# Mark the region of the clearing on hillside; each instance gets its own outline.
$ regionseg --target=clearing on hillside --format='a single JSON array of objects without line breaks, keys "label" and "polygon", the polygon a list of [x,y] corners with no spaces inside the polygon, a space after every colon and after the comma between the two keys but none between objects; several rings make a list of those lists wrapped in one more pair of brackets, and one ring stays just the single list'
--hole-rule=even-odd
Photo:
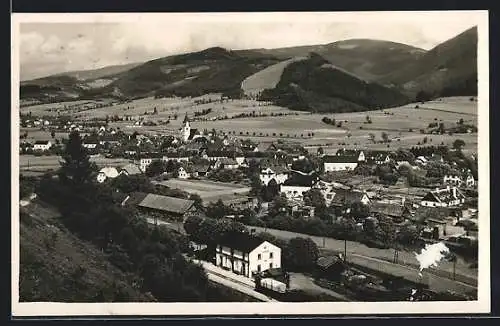
[{"label": "clearing on hillside", "polygon": [[251,97],[256,96],[265,89],[272,89],[276,87],[281,78],[282,74],[284,70],[290,63],[307,59],[304,57],[297,57],[287,60],[283,61],[268,67],[248,77],[242,82],[241,87],[245,94],[246,95]]}]

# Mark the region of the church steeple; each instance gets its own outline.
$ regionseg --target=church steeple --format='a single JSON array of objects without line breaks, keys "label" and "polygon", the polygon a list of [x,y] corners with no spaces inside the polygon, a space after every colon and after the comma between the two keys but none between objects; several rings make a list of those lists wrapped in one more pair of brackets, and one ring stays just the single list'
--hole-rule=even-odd
[{"label": "church steeple", "polygon": [[187,114],[187,112],[183,121],[184,124],[189,123],[189,119]]}]

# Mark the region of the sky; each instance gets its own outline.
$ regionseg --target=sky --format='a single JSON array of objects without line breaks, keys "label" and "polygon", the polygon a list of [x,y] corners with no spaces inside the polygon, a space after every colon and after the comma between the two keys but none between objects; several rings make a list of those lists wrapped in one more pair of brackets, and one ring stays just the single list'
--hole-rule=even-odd
[{"label": "sky", "polygon": [[401,13],[397,14],[369,13],[362,15],[358,13],[352,15],[333,13],[260,14],[255,13],[237,14],[190,14],[171,14],[103,16],[84,16],[84,14],[57,16],[31,16],[18,19],[19,33],[16,39],[19,49],[20,79],[27,80],[67,71],[95,69],[111,65],[142,62],[164,56],[201,50],[215,46],[231,49],[275,48],[301,45],[324,44],[346,39],[363,38],[386,40],[407,44],[427,50],[477,24],[476,20],[470,13],[466,14],[457,12],[439,12],[435,13]]}]

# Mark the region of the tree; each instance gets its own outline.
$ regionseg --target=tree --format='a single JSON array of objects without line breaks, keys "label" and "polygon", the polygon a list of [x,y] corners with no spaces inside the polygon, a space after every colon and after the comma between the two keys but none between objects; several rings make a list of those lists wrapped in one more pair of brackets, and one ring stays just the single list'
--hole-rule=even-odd
[{"label": "tree", "polygon": [[227,215],[230,211],[230,209],[224,205],[223,201],[220,199],[215,203],[211,204],[207,206],[206,212],[207,216],[213,218],[218,219],[222,218]]},{"label": "tree", "polygon": [[51,133],[51,138],[54,139],[56,134],[54,130],[52,130]]},{"label": "tree", "polygon": [[382,132],[381,136],[384,142],[387,143],[389,140],[389,134],[385,133],[387,132]]},{"label": "tree", "polygon": [[374,133],[369,133],[369,138],[371,142],[375,143],[375,137],[376,137]]},{"label": "tree", "polygon": [[193,240],[196,236],[196,232],[197,233],[203,220],[200,216],[194,215],[188,217],[184,223],[184,228],[187,234],[193,236]]},{"label": "tree", "polygon": [[201,197],[197,194],[191,194],[189,198],[189,199],[194,201],[194,206],[198,209],[202,209],[203,207],[203,201]]},{"label": "tree", "polygon": [[66,144],[64,152],[62,156],[63,159],[59,173],[61,180],[69,182],[73,185],[80,185],[91,181],[92,175],[97,169],[96,165],[89,160],[89,156],[82,144],[82,140],[78,132],[79,131],[72,131],[69,135],[68,141]]},{"label": "tree", "polygon": [[273,200],[279,193],[280,188],[275,179],[271,179],[268,183],[267,186],[262,187],[262,197],[264,201],[268,202]]},{"label": "tree", "polygon": [[164,162],[161,160],[153,160],[147,167],[145,173],[148,177],[152,177],[157,176],[161,174],[166,171],[166,167]]},{"label": "tree", "polygon": [[303,238],[297,237],[289,240],[288,245],[284,249],[284,266],[287,270],[294,271],[299,271],[304,272],[313,270],[319,255],[319,251],[317,246],[314,241],[309,238]]},{"label": "tree", "polygon": [[456,150],[459,151],[465,146],[465,142],[464,141],[460,139],[456,139],[453,143],[452,147]]},{"label": "tree", "polygon": [[304,194],[304,204],[308,206],[318,207],[325,206],[325,200],[320,190],[318,189],[311,189]]},{"label": "tree", "polygon": [[322,147],[320,147],[317,149],[317,153],[319,157],[320,156],[324,155],[324,151]]}]

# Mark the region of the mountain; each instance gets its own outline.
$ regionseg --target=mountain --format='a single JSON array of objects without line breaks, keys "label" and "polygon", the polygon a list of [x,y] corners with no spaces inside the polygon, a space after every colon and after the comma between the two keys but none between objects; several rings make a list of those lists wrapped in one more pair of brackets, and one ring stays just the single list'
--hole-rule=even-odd
[{"label": "mountain", "polygon": [[260,99],[272,101],[277,105],[292,109],[316,112],[341,112],[364,111],[384,108],[402,105],[408,103],[408,98],[396,90],[385,87],[376,83],[367,82],[338,68],[323,57],[315,53],[310,53],[307,59],[290,62],[283,70],[281,78],[274,88],[262,91]]},{"label": "mountain", "polygon": [[471,95],[477,95],[477,45],[478,39],[476,26],[467,30],[453,38],[438,45],[417,59],[414,63],[403,68],[395,71],[378,81],[387,85],[393,85],[399,88],[409,96],[415,96],[420,93],[419,97],[430,98],[428,97]]},{"label": "mountain", "polygon": [[128,64],[108,66],[96,69],[91,70],[87,70],[75,71],[57,74],[52,76],[67,76],[76,78],[78,80],[84,81],[89,80],[93,80],[100,79],[115,75],[129,70],[133,68],[142,64],[143,63],[132,63]]},{"label": "mountain", "polygon": [[381,40],[363,39],[350,39],[322,45],[317,45],[269,49],[257,49],[253,50],[282,59],[287,59],[306,56],[312,52],[318,54],[338,67],[347,71],[367,81],[377,81],[392,72],[398,70],[415,61],[425,53],[425,50],[404,44]]},{"label": "mountain", "polygon": [[[241,82],[247,77],[279,61],[279,59],[253,51],[244,51],[239,54],[219,47],[214,47],[202,51],[160,58],[138,65],[126,70],[123,69],[114,74],[102,78],[102,71],[98,79],[77,80],[75,73],[64,75],[57,75],[21,83],[21,99],[53,100],[64,97],[71,98],[116,97],[129,99],[138,97],[153,96],[196,96],[208,93],[222,93],[229,96],[241,96]],[[95,76],[100,74],[95,72],[84,74],[88,76]]]}]

